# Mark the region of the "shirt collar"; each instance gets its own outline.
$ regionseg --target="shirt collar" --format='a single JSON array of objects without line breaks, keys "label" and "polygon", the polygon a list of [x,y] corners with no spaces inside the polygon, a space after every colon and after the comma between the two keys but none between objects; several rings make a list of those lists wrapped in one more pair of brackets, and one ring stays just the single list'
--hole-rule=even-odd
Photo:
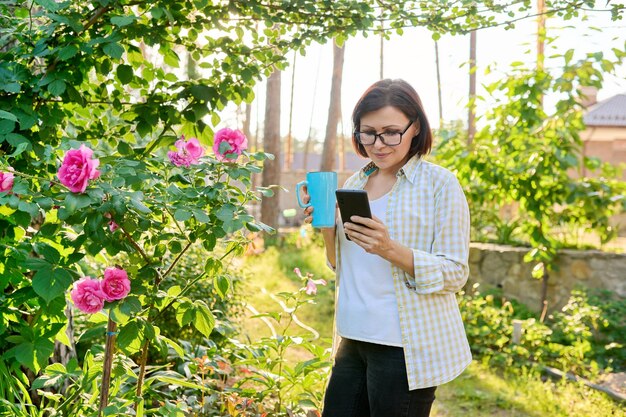
[{"label": "shirt collar", "polygon": [[[418,168],[423,160],[416,154],[406,162],[406,163],[398,172],[397,177],[405,176],[409,182],[414,183]],[[364,180],[379,169],[377,167],[373,161],[371,161],[362,168],[359,173],[359,179]]]}]

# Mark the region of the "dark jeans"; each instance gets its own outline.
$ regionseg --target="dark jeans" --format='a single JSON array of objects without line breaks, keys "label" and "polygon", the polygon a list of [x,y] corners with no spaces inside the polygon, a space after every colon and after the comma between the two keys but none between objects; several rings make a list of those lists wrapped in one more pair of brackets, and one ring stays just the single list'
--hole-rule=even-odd
[{"label": "dark jeans", "polygon": [[325,397],[322,417],[428,417],[434,400],[436,387],[413,390],[409,392],[403,348],[388,346],[346,339],[342,339],[335,360]]}]

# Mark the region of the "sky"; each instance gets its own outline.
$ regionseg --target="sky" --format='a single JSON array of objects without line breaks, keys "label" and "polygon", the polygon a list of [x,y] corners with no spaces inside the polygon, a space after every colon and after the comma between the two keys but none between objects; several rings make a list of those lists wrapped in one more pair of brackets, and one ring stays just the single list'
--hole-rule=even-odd
[{"label": "sky", "polygon": [[[298,140],[306,139],[311,128],[319,141],[323,140],[328,111],[333,59],[332,43],[315,44],[307,48],[305,56],[297,55],[295,68],[292,134]],[[383,78],[403,78],[412,85],[420,95],[432,127],[438,126],[439,117],[434,42],[429,31],[422,28],[409,28],[401,35],[394,35],[384,42]],[[501,27],[484,29],[477,32],[477,73],[478,95],[487,96],[483,87],[503,77],[509,69],[512,62],[521,61],[530,67],[534,66],[537,24],[535,19],[528,19],[517,23],[515,29],[507,30]],[[587,21],[575,20],[563,22],[553,17],[547,21],[547,36],[558,38],[551,44],[546,46],[546,67],[550,67],[563,60],[549,59],[550,55],[563,53],[569,49],[575,49],[574,59],[583,58],[587,52],[608,51],[613,47],[623,49],[626,38],[626,21],[610,21],[610,14],[606,12],[589,13]],[[339,129],[348,135],[352,129],[350,118],[354,105],[365,89],[380,79],[379,36],[370,35],[369,37],[357,36],[346,41],[342,88],[342,124]],[[469,35],[445,35],[438,41],[442,90],[443,120],[468,120],[466,107],[469,85],[468,73],[469,47]],[[626,66],[622,65],[614,76],[607,76],[603,87],[598,93],[599,101],[620,93],[626,93]],[[287,135],[289,128],[289,110],[293,64],[282,73],[282,94],[281,135]],[[265,82],[260,82],[255,89],[256,97],[252,109],[252,133],[257,126],[262,136],[262,120],[264,116]],[[241,122],[230,107],[223,115],[223,122],[232,128],[241,128]],[[489,101],[478,101],[478,114],[489,106]],[[488,66],[491,73],[484,74]],[[293,53],[288,58],[293,62]]]}]

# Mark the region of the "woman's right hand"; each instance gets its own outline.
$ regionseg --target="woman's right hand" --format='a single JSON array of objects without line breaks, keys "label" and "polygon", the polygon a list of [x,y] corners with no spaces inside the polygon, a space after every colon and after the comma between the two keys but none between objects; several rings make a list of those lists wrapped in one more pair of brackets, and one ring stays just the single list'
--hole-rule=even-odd
[{"label": "woman's right hand", "polygon": [[[309,224],[312,222],[312,218],[313,206],[309,206],[305,208],[304,207],[303,212],[305,216],[304,221],[304,223]],[[300,196],[303,204],[308,204],[310,200],[310,196],[307,189],[306,185],[301,188],[301,192]]]}]

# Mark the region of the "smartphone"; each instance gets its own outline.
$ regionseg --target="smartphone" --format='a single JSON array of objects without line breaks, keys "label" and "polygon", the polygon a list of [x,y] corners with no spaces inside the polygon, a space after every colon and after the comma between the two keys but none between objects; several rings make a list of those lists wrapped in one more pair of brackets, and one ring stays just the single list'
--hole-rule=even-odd
[{"label": "smartphone", "polygon": [[[365,190],[347,189],[338,189],[335,193],[341,216],[342,222],[351,222],[350,218],[354,215],[362,217],[372,218],[367,192]],[[346,235],[347,240],[351,240],[347,234]]]}]

